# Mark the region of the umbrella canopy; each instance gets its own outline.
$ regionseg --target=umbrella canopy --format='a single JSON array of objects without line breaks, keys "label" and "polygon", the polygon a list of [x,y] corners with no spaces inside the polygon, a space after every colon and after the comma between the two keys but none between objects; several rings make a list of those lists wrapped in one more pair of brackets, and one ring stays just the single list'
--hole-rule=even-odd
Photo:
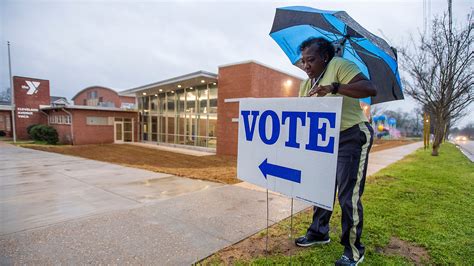
[{"label": "umbrella canopy", "polygon": [[377,88],[377,96],[364,99],[360,99],[369,104],[373,104],[390,101],[404,99],[398,69],[396,51],[385,42],[385,40],[374,35],[361,26],[344,11],[330,11],[320,10],[308,7],[295,6],[293,7],[285,7],[277,9],[270,35],[277,43],[286,54],[292,63],[302,69],[300,46],[302,42],[312,37],[324,37],[335,44],[338,55],[353,62],[361,69],[362,73],[374,83]]}]

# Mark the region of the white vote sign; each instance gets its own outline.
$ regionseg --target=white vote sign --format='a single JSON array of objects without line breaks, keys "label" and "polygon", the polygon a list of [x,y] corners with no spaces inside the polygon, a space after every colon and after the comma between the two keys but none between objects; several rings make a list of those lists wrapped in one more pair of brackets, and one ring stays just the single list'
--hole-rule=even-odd
[{"label": "white vote sign", "polygon": [[306,97],[304,98],[249,98],[240,100],[237,175],[239,179],[266,188],[329,210],[333,208],[337,162],[342,101],[342,97]]}]

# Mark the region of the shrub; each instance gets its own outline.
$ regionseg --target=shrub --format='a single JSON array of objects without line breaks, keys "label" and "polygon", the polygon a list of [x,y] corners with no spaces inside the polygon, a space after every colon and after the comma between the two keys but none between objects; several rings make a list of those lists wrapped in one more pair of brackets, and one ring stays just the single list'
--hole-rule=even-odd
[{"label": "shrub", "polygon": [[45,141],[49,144],[53,144],[53,145],[57,144],[59,140],[58,135],[58,134],[55,128],[49,126],[45,126],[43,129],[43,131],[44,141]]},{"label": "shrub", "polygon": [[49,144],[55,144],[59,141],[58,136],[56,129],[50,126],[44,125],[36,125],[31,128],[30,133],[31,137],[36,141],[46,141],[48,145]]},{"label": "shrub", "polygon": [[26,128],[26,129],[28,136],[33,139],[32,135],[31,134],[31,129],[35,126],[40,125],[38,124],[32,124],[30,125]]},{"label": "shrub", "polygon": [[6,136],[6,132],[2,130],[0,130],[0,137],[2,137]]},{"label": "shrub", "polygon": [[45,125],[43,125],[37,124],[39,125],[34,125],[30,130],[30,136],[33,140],[40,141],[44,138],[43,137],[42,135],[41,128]]}]

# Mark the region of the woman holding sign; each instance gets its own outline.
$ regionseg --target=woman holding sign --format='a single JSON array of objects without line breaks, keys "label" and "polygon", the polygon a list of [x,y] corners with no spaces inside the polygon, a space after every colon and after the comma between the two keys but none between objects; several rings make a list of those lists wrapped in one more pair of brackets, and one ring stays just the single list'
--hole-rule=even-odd
[{"label": "woman holding sign", "polygon": [[[335,56],[335,49],[329,41],[323,38],[312,38],[303,42],[300,47],[302,54],[302,62],[309,79],[302,83],[299,93],[299,97],[343,97],[340,134],[336,178],[337,195],[342,211],[342,228],[341,243],[344,247],[344,254],[336,261],[336,265],[356,265],[364,259],[365,248],[360,240],[363,226],[363,207],[360,199],[364,190],[368,160],[368,156],[373,140],[373,131],[359,103],[359,98],[364,98],[376,95],[376,90],[373,84],[364,76],[356,65],[348,60]],[[318,207],[314,207],[313,220],[305,235],[295,240],[296,245],[306,247],[318,244],[330,243],[329,232],[329,222],[332,212]]]}]

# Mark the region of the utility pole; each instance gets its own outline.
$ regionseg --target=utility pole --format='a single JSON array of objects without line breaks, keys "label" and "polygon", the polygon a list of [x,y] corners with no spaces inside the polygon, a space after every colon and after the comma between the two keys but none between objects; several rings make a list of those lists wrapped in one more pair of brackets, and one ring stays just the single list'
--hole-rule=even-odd
[{"label": "utility pole", "polygon": [[423,35],[427,37],[431,36],[430,35],[430,31],[432,22],[431,19],[431,0],[423,0]]},{"label": "utility pole", "polygon": [[11,67],[11,62],[10,47],[10,43],[11,42],[7,41],[8,49],[9,70],[10,81],[11,101],[12,111],[11,109],[12,117],[12,124],[13,138],[13,142],[16,143],[16,126],[15,111],[16,107],[15,103],[14,90],[12,74]]},{"label": "utility pole", "polygon": [[449,35],[451,38],[452,32],[452,0],[448,0],[448,10],[449,26]]}]

